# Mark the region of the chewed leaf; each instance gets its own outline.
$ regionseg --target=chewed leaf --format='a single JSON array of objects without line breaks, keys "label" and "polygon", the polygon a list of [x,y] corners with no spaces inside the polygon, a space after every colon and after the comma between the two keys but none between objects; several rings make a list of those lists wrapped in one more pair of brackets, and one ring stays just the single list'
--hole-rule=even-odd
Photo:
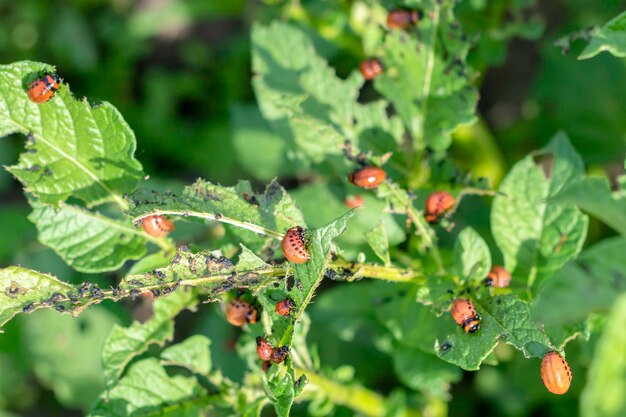
[{"label": "chewed leaf", "polygon": [[72,96],[66,83],[62,82],[60,89],[52,99],[42,105],[31,102],[26,94],[25,85],[37,77],[37,73],[53,69],[46,64],[28,61],[23,61],[0,67],[0,137],[15,133],[28,135],[27,152],[22,153],[18,164],[8,168],[22,183],[44,203],[57,203],[71,196],[81,199],[90,207],[104,202],[114,202],[126,209],[126,204],[122,197],[126,193],[131,192],[143,174],[141,165],[133,156],[136,146],[134,134],[116,109],[107,102],[93,106],[86,100],[77,100]]},{"label": "chewed leaf", "polygon": [[[262,194],[257,194],[253,191],[249,182],[241,181],[234,187],[226,187],[218,185],[199,179],[192,185],[185,187],[183,194],[179,196],[170,194],[165,195],[138,193],[133,196],[134,206],[130,213],[139,219],[152,214],[163,214],[184,217],[195,217],[218,221],[232,226],[230,229],[249,245],[256,242],[257,234],[278,238],[282,238],[282,232],[296,225],[305,225],[303,216],[293,200],[282,187],[275,181],[271,182]],[[252,236],[248,231],[255,232]]]},{"label": "chewed leaf", "polygon": [[59,203],[57,207],[44,204],[32,198],[28,200],[34,209],[29,218],[37,226],[39,241],[53,249],[70,265],[79,271],[92,273],[117,270],[128,260],[141,258],[146,252],[147,239],[154,240],[137,228],[129,221],[115,220],[98,213],[64,203]]},{"label": "chewed leaf", "polygon": [[[445,3],[441,4],[419,24],[420,37],[411,36],[403,31],[392,31],[379,46],[385,66],[385,72],[375,80],[376,89],[392,102],[410,134],[414,137],[420,147],[428,146],[438,151],[443,151],[451,144],[451,132],[461,124],[470,123],[475,120],[475,107],[478,100],[478,94],[475,87],[470,84],[464,62],[470,42],[460,40],[463,35],[459,27],[453,28],[447,23],[453,20],[452,8]],[[439,43],[444,36],[449,42],[446,51]]]},{"label": "chewed leaf", "polygon": [[481,318],[480,328],[475,334],[467,334],[458,326],[456,331],[438,339],[435,348],[439,357],[446,361],[457,365],[467,370],[476,370],[494,348],[499,341],[509,343],[519,350],[527,357],[542,357],[552,346],[546,335],[534,321],[532,312],[528,303],[519,299],[515,296],[510,295],[492,298],[486,303],[474,302],[477,311]]},{"label": "chewed leaf", "polygon": [[55,294],[64,294],[75,289],[73,285],[62,281],[53,276],[17,266],[13,266],[4,269],[0,269],[0,328],[18,313],[32,311],[36,308],[47,307],[52,307],[56,304],[52,303],[45,305],[41,305],[52,299]]}]

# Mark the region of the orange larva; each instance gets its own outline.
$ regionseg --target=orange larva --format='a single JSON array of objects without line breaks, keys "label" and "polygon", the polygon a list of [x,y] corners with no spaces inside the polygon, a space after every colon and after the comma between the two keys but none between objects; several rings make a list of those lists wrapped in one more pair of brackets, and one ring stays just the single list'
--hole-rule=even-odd
[{"label": "orange larva", "polygon": [[273,349],[271,345],[265,338],[261,337],[257,337],[256,341],[257,345],[257,354],[260,359],[264,361],[268,361],[272,358]]},{"label": "orange larva", "polygon": [[372,189],[377,187],[385,181],[386,177],[386,172],[382,168],[374,166],[366,166],[357,170],[350,174],[349,179],[350,182],[359,187],[366,189]]},{"label": "orange larva", "polygon": [[226,305],[226,318],[229,323],[235,326],[240,327],[247,323],[254,324],[257,320],[258,312],[254,306],[249,303],[238,298],[236,298]]},{"label": "orange larva", "polygon": [[304,229],[298,225],[288,230],[282,240],[282,248],[284,255],[287,260],[296,264],[302,264],[309,260],[309,254],[305,246],[304,233]]},{"label": "orange larva", "polygon": [[285,317],[290,315],[292,310],[295,308],[295,304],[293,300],[292,300],[288,298],[278,302],[276,305],[275,310],[278,315],[283,316]]},{"label": "orange larva", "polygon": [[452,317],[457,324],[463,328],[466,333],[474,333],[479,329],[480,323],[480,318],[476,311],[472,302],[466,299],[461,299],[461,298],[454,301],[451,310]]},{"label": "orange larva", "polygon": [[405,29],[411,26],[416,25],[423,16],[421,12],[417,10],[410,10],[399,9],[390,11],[387,17],[387,24],[388,28],[393,29]]},{"label": "orange larva", "polygon": [[510,283],[511,279],[511,275],[504,267],[496,265],[492,267],[492,268],[484,281],[485,285],[497,287],[501,288],[508,287]]},{"label": "orange larva", "polygon": [[559,395],[565,394],[569,389],[572,378],[572,374],[569,366],[564,357],[555,351],[550,351],[543,358],[541,366],[541,377],[544,384],[551,393]]},{"label": "orange larva", "polygon": [[28,87],[27,93],[30,100],[39,104],[49,101],[54,95],[59,88],[59,77],[55,74],[44,74],[42,77],[30,83]]},{"label": "orange larva", "polygon": [[267,361],[263,361],[261,366],[263,371],[267,373],[271,365],[271,363],[268,359]]},{"label": "orange larva", "polygon": [[439,218],[455,206],[455,199],[450,193],[443,191],[435,191],[429,195],[425,203],[425,212],[426,210],[425,219],[430,223],[438,222]]},{"label": "orange larva", "polygon": [[175,224],[169,220],[165,217],[160,215],[152,215],[142,219],[142,227],[145,232],[151,236],[156,237],[164,237],[169,233],[175,230]]},{"label": "orange larva", "polygon": [[378,76],[382,73],[384,68],[382,63],[379,59],[375,58],[365,59],[360,65],[359,68],[363,76],[367,80],[372,80]]}]

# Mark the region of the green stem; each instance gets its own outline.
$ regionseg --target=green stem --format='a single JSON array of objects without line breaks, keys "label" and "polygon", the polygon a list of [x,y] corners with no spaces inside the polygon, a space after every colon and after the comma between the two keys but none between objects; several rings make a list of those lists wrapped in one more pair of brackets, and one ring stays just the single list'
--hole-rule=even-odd
[{"label": "green stem", "polygon": [[[364,387],[356,384],[346,385],[336,382],[320,374],[308,370],[296,368],[296,374],[301,374],[305,375],[309,382],[322,392],[334,403],[348,407],[357,412],[370,417],[382,417],[386,415],[387,407],[385,398],[379,394]],[[422,414],[418,410],[408,409],[399,415],[405,417],[422,417]]]}]

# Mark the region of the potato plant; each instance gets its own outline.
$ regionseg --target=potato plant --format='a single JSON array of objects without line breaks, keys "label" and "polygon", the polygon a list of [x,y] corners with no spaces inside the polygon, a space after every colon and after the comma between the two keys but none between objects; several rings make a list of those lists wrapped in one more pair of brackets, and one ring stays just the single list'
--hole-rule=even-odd
[{"label": "potato plant", "polygon": [[[142,141],[113,104],[82,97],[60,65],[27,60],[0,65],[0,137],[25,139],[19,160],[5,167],[22,186],[40,242],[50,248],[74,271],[71,278],[16,265],[0,269],[0,323],[44,309],[75,318],[101,303],[131,303],[153,298],[147,319],[113,325],[103,346],[76,345],[70,349],[100,349],[104,382],[97,399],[88,409],[88,416],[304,415],[447,416],[452,389],[466,371],[495,370],[512,355],[525,358],[524,371],[535,376],[527,391],[543,390],[541,360],[548,354],[556,361],[547,372],[573,381],[564,398],[580,396],[581,416],[622,416],[626,410],[626,367],[624,329],[626,318],[626,210],[624,176],[588,176],[582,159],[563,129],[541,138],[543,145],[515,163],[498,185],[460,167],[450,154],[452,142],[469,130],[481,131],[477,110],[481,72],[496,62],[505,45],[476,27],[478,19],[457,20],[465,5],[449,0],[400,2],[361,1],[336,11],[339,21],[348,22],[356,40],[342,47],[361,50],[363,59],[376,59],[381,67],[339,75],[323,55],[328,48],[314,21],[308,25],[289,6],[282,17],[255,23],[251,31],[251,81],[259,107],[235,110],[235,119],[268,125],[264,134],[249,138],[239,149],[243,166],[266,186],[243,179],[228,187],[201,177],[183,187],[151,183],[136,151]],[[586,61],[606,50],[616,57],[626,57],[626,13],[587,34],[588,45],[577,58]],[[594,351],[588,373],[582,364],[558,365],[573,344],[584,350],[593,334]],[[281,243],[287,230],[303,227],[296,249],[307,253],[299,264],[286,260]],[[615,231],[613,236],[586,245],[590,223],[600,221]],[[206,315],[208,331],[175,332],[185,321]],[[46,73],[60,76],[58,91],[32,92]],[[361,373],[389,373],[384,389],[360,383]],[[511,9],[517,23],[504,38],[530,31],[521,9]],[[174,223],[159,234],[142,227],[156,215]],[[474,65],[467,60],[470,49],[486,56]],[[105,274],[116,282],[81,278],[87,274]],[[377,173],[356,178],[362,167],[378,167]],[[458,298],[471,313],[450,311]],[[511,279],[489,274],[496,266]],[[271,346],[266,353],[259,353],[260,339]],[[358,368],[356,357],[373,364]],[[488,219],[487,231],[476,218]],[[576,35],[559,43],[566,48]],[[611,156],[623,163],[623,153]]]}]

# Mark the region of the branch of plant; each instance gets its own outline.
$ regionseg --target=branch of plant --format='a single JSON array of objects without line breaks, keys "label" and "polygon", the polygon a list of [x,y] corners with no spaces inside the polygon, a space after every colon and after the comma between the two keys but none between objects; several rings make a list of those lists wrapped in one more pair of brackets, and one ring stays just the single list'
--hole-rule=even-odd
[{"label": "branch of plant", "polygon": [[[257,290],[284,279],[289,274],[290,268],[284,264],[264,268],[244,271],[239,271],[234,276],[232,271],[218,273],[214,275],[197,277],[190,273],[189,277],[183,277],[175,281],[152,283],[144,283],[146,274],[137,274],[127,275],[116,288],[101,289],[94,283],[84,283],[80,286],[75,287],[76,293],[56,294],[49,300],[41,300],[29,306],[29,311],[54,306],[61,312],[68,311],[73,315],[77,316],[90,306],[108,299],[116,301],[127,298],[135,298],[143,293],[150,292],[155,296],[166,295],[176,290],[180,287],[205,287],[209,286],[219,290],[211,293],[210,301],[214,301],[221,292],[227,291],[231,288],[218,286],[235,280],[242,289],[248,287]],[[424,284],[425,280],[424,275],[416,270],[370,264],[351,263],[343,260],[337,260],[330,263],[327,269],[333,270],[338,275],[349,275],[346,281],[352,281],[363,278],[378,279],[392,282]],[[64,308],[66,303],[72,306],[68,309]]]}]

